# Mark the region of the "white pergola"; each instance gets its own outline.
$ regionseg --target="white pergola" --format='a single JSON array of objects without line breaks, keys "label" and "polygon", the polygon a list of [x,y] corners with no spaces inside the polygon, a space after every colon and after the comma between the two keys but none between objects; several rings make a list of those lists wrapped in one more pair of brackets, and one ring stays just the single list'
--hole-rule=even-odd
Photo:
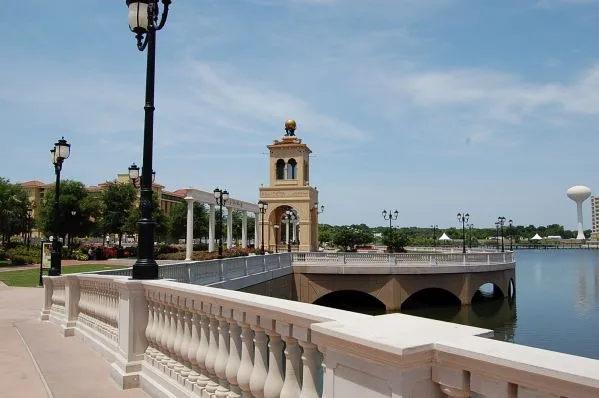
[{"label": "white pergola", "polygon": [[[193,249],[193,207],[195,202],[197,202],[209,205],[209,251],[214,252],[215,222],[215,210],[216,202],[213,192],[207,192],[192,188],[188,188],[186,197],[184,198],[187,202],[188,207],[187,214],[186,243],[186,260],[191,260]],[[251,203],[236,199],[230,197],[223,206],[227,211],[229,216],[234,209],[242,212],[242,247],[247,248],[247,212],[254,213],[256,218],[255,227],[255,236],[256,248],[260,245],[260,236],[258,229],[258,219],[259,209],[257,204]],[[232,216],[227,217],[227,247],[230,248],[233,242],[232,227]]]}]

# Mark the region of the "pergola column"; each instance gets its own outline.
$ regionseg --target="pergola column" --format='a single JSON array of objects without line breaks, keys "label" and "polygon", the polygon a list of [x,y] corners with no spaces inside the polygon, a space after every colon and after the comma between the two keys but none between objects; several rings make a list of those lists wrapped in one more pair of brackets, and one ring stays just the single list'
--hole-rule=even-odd
[{"label": "pergola column", "polygon": [[242,211],[242,240],[241,245],[242,243],[242,248],[247,248],[247,211]]},{"label": "pergola column", "polygon": [[227,211],[227,250],[231,250],[233,241],[233,212],[231,207],[226,207]]},{"label": "pergola column", "polygon": [[192,259],[193,247],[193,229],[194,199],[191,197],[187,196],[183,199],[187,201],[187,214],[186,237],[186,255],[185,260],[189,261]]},{"label": "pergola column", "polygon": [[209,217],[209,246],[208,251],[210,252],[214,252],[215,250],[215,245],[214,241],[215,233],[215,204],[210,204]]}]

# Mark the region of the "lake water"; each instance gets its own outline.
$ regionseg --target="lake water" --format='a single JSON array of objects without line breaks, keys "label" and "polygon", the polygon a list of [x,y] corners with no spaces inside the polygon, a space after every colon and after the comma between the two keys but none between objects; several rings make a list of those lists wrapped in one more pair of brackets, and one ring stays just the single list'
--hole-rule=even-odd
[{"label": "lake water", "polygon": [[516,296],[514,301],[502,300],[483,301],[461,309],[455,307],[431,308],[404,312],[416,315],[480,327],[494,330],[496,339],[581,356],[599,359],[599,250],[571,249],[560,250],[521,250],[516,252]]}]

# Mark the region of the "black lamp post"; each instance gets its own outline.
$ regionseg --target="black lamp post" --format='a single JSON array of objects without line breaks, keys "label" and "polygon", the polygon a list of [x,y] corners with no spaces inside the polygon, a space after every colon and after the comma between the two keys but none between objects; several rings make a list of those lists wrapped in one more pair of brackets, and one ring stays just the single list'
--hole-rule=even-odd
[{"label": "black lamp post", "polygon": [[275,235],[274,240],[275,238],[275,252],[278,253],[278,234],[279,226],[280,225],[276,224],[274,226],[275,231]]},{"label": "black lamp post", "polygon": [[505,217],[501,216],[499,217],[498,218],[498,222],[500,227],[501,233],[501,252],[503,252],[505,251],[504,242],[504,232],[503,227],[505,223],[506,219]]},{"label": "black lamp post", "polygon": [[266,211],[268,208],[268,203],[259,200],[258,205],[261,217],[261,254],[263,255],[265,254],[264,243],[264,215]]},{"label": "black lamp post", "polygon": [[153,142],[154,100],[156,42],[156,32],[164,27],[168,16],[169,6],[172,0],[162,0],[163,11],[158,24],[158,19],[160,13],[158,0],[125,0],[129,9],[128,20],[131,31],[135,33],[138,51],[143,51],[148,47],[147,58],[146,81],[143,153],[143,161],[141,177],[140,204],[141,217],[138,223],[139,236],[138,241],[138,258],[133,266],[132,279],[158,279],[158,266],[154,258],[154,230],[155,224],[152,218],[153,202],[151,172],[145,172],[152,170]]},{"label": "black lamp post", "polygon": [[499,250],[499,221],[497,221],[496,223],[495,221],[496,229],[496,236],[495,234],[496,242],[496,249]]},{"label": "black lamp post", "polygon": [[509,223],[509,227],[510,243],[510,251],[513,251],[512,239],[513,235],[512,229],[513,227],[513,221],[511,219],[507,222]]},{"label": "black lamp post", "polygon": [[32,215],[33,211],[32,207],[28,206],[27,211],[27,233],[26,238],[27,248],[29,251],[30,247],[31,234],[32,224]]},{"label": "black lamp post", "polygon": [[283,214],[283,218],[287,224],[287,237],[286,235],[287,241],[287,251],[291,253],[291,240],[289,235],[290,227],[293,221],[295,221],[297,217],[294,211],[290,210],[288,210]]},{"label": "black lamp post", "polygon": [[474,225],[472,224],[467,224],[467,226],[469,230],[469,248],[472,248],[472,230]]},{"label": "black lamp post", "polygon": [[436,250],[436,233],[438,226],[438,225],[434,224],[436,225],[431,225],[431,227],[433,231],[433,245],[435,252]]},{"label": "black lamp post", "polygon": [[220,212],[219,219],[219,237],[218,254],[218,258],[221,259],[223,258],[222,251],[222,247],[223,225],[223,214],[222,210],[223,206],[229,199],[229,194],[227,190],[221,190],[217,187],[214,191],[214,195],[216,203],[219,207]]},{"label": "black lamp post", "polygon": [[457,216],[458,222],[462,223],[462,231],[463,249],[463,253],[466,253],[465,232],[465,225],[468,221],[470,216],[469,213],[464,213],[466,214],[461,213],[457,213]]},{"label": "black lamp post", "polygon": [[389,221],[389,225],[388,252],[392,252],[393,250],[391,246],[392,244],[392,221],[398,219],[398,214],[399,214],[397,210],[387,212],[386,210],[382,210],[382,215],[384,219]]},{"label": "black lamp post", "polygon": [[55,188],[54,216],[53,223],[53,236],[51,258],[51,265],[47,275],[51,276],[57,276],[61,275],[61,245],[58,239],[59,225],[60,205],[59,201],[60,197],[60,175],[63,163],[70,155],[70,145],[63,137],[54,144],[54,149],[51,150],[52,162],[54,165],[56,177]]}]

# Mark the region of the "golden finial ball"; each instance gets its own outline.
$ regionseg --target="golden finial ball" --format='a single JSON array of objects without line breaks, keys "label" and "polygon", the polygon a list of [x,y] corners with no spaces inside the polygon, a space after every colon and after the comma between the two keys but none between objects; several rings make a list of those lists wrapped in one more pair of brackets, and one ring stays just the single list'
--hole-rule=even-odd
[{"label": "golden finial ball", "polygon": [[285,121],[285,130],[296,130],[297,125],[295,120],[291,119]]}]

